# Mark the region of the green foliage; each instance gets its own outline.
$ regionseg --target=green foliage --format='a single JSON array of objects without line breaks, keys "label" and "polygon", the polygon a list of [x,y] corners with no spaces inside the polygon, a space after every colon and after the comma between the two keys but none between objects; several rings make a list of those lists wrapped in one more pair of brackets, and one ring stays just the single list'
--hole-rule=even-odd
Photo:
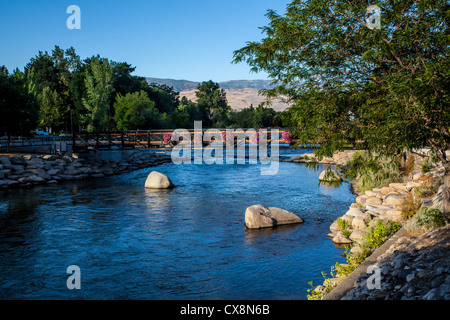
[{"label": "green foliage", "polygon": [[230,117],[230,122],[232,127],[239,128],[261,128],[274,127],[279,126],[281,122],[277,117],[277,112],[271,108],[259,106],[255,109],[252,104],[250,107],[243,109],[239,111],[232,111]]},{"label": "green foliage", "polygon": [[117,94],[114,105],[115,113],[115,119],[118,130],[134,130],[141,129],[141,130],[158,127],[160,120],[160,115],[155,106],[155,103],[149,99],[147,93],[141,90],[140,92],[128,93],[124,96]]},{"label": "green foliage", "polygon": [[448,222],[447,218],[444,216],[442,211],[436,208],[425,207],[420,210],[405,224],[405,228],[412,233],[420,233],[437,228],[445,226]]},{"label": "green foliage", "polygon": [[155,83],[151,83],[148,89],[146,90],[150,99],[155,102],[156,106],[160,113],[170,113],[176,110],[178,106],[179,102],[179,92],[176,92],[173,88],[166,85],[160,85]]},{"label": "green foliage", "polygon": [[14,78],[14,76],[7,76],[4,74],[0,74],[0,135],[4,136],[5,132],[9,137],[15,135],[30,136],[30,131],[36,128],[39,117],[39,105],[34,95],[30,94],[26,88],[25,83]]},{"label": "green foliage", "polygon": [[39,95],[40,105],[41,105],[40,112],[40,118],[39,125],[42,127],[54,127],[52,128],[60,127],[63,123],[66,113],[69,111],[67,106],[56,90],[52,91],[49,87],[45,87]]},{"label": "green foliage", "polygon": [[392,221],[386,221],[380,220],[375,222],[373,226],[369,227],[364,235],[363,240],[363,247],[374,248],[378,248],[388,239],[396,232],[400,229],[400,225],[396,222]]},{"label": "green foliage", "polygon": [[322,275],[324,279],[323,285],[314,287],[312,281],[307,283],[312,287],[306,291],[310,294],[307,294],[307,300],[321,300],[326,294],[330,292],[344,279],[350,274],[371,254],[370,250],[366,249],[362,250],[359,254],[350,254],[348,246],[345,251],[346,257],[346,264],[341,264],[337,262],[335,265],[331,267],[330,276],[333,278],[338,279],[338,281],[332,281],[328,278],[326,273],[322,271]]},{"label": "green foliage", "polygon": [[346,264],[337,263],[331,267],[330,275],[339,281],[332,281],[326,277],[326,273],[322,271],[322,275],[325,280],[323,286],[314,287],[312,281],[307,283],[311,285],[311,289],[306,290],[311,294],[307,295],[308,300],[321,300],[325,294],[331,292],[337,285],[339,283],[351,273],[371,254],[372,250],[378,248],[396,232],[400,229],[400,225],[396,222],[379,220],[373,223],[367,230],[363,239],[363,242],[359,244],[360,248],[359,253],[350,253],[347,247],[346,250]]},{"label": "green foliage", "polygon": [[212,126],[217,127],[224,127],[224,122],[228,117],[231,110],[227,103],[225,90],[220,88],[218,84],[210,80],[203,82],[197,86],[197,91],[195,92],[197,99],[198,110],[199,110],[204,126],[208,127]]},{"label": "green foliage", "polygon": [[351,227],[346,220],[342,219],[340,216],[336,221],[337,225],[341,231],[345,231],[351,229]]},{"label": "green foliage", "polygon": [[88,112],[85,120],[89,131],[105,131],[112,128],[110,108],[110,99],[114,89],[112,85],[112,68],[108,60],[95,55],[90,61],[85,73],[86,95],[83,99],[83,104]]},{"label": "green foliage", "polygon": [[[335,150],[341,150],[344,144],[362,141],[362,148],[384,155],[397,156],[403,151],[429,146],[446,167],[446,176],[450,175],[450,161],[444,152],[450,148],[450,93],[450,65],[448,39],[448,0],[399,1],[381,0],[376,3],[381,9],[381,29],[370,28],[366,22],[368,2],[362,1],[293,0],[287,7],[286,12],[281,15],[270,9],[266,15],[269,20],[268,25],[262,28],[263,39],[257,42],[247,42],[246,46],[234,52],[234,63],[246,62],[254,72],[264,71],[268,73],[274,88],[262,91],[267,98],[285,96],[293,105],[283,113],[292,121],[302,144],[311,142],[321,144],[314,152],[319,156],[331,156]],[[371,185],[376,185],[377,173],[367,173]],[[449,197],[445,197],[445,210],[450,210]]]},{"label": "green foliage", "polygon": [[430,171],[431,169],[429,159],[425,159],[427,160],[421,165],[421,171],[422,173],[426,173]]},{"label": "green foliage", "polygon": [[357,179],[356,187],[359,192],[363,193],[368,190],[372,190],[374,188],[380,188],[394,182],[401,182],[403,179],[397,158],[393,157],[381,156],[377,154],[372,154],[368,152],[360,151],[362,152],[356,152],[351,160],[347,162],[343,169],[344,173],[344,179]]}]

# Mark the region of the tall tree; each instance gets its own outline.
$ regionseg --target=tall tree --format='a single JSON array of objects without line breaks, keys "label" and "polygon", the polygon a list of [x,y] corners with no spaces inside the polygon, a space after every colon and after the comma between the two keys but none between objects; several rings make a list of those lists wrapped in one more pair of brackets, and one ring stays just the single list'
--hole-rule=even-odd
[{"label": "tall tree", "polygon": [[397,155],[405,151],[429,146],[441,160],[445,168],[445,178],[444,213],[450,218],[450,160],[445,153],[450,147],[449,81],[448,2],[443,0],[401,1],[381,0],[377,3],[381,11],[380,29],[375,27],[369,16],[373,14],[368,8],[371,3],[364,1],[322,0],[296,0],[287,6],[286,14],[281,15],[273,11],[268,11],[269,25],[262,28],[265,36],[260,42],[248,42],[246,46],[234,52],[234,62],[247,62],[254,71],[267,71],[275,88],[264,91],[267,97],[286,95],[294,105],[287,112],[299,129],[301,143],[313,141],[320,143],[320,148],[316,152],[319,156],[331,155],[333,151],[343,148],[344,143],[358,139],[364,140],[365,147],[378,153]]},{"label": "tall tree", "polygon": [[39,95],[39,99],[41,107],[40,110],[40,118],[39,125],[42,127],[49,127],[53,129],[53,131],[60,128],[64,123],[64,116],[68,111],[68,107],[60,96],[56,90],[52,90],[47,86]]},{"label": "tall tree", "polygon": [[162,113],[170,113],[177,109],[179,101],[179,92],[175,91],[173,87],[165,85],[155,84],[157,83],[151,83],[148,88],[145,88],[145,91],[148,93],[150,100],[155,101],[157,109]]},{"label": "tall tree", "polygon": [[160,119],[159,118],[159,114],[154,102],[149,99],[147,93],[141,90],[140,92],[128,93],[124,96],[117,94],[114,105],[115,111],[115,118],[117,125],[117,129],[122,130],[150,129],[153,128],[158,127]]},{"label": "tall tree", "polygon": [[197,98],[197,104],[199,111],[202,115],[202,119],[206,127],[213,125],[220,126],[225,126],[228,117],[231,110],[227,103],[225,90],[220,88],[219,84],[214,82],[210,80],[198,84],[197,89],[195,93]]},{"label": "tall tree", "polygon": [[53,57],[49,55],[47,51],[43,52],[39,51],[37,56],[31,58],[29,63],[25,67],[25,75],[27,79],[30,78],[29,73],[32,73],[32,79],[34,83],[38,84],[38,91],[41,92],[45,87],[49,87],[52,90],[62,91],[62,84],[60,80],[59,72],[54,62]]},{"label": "tall tree", "polygon": [[83,103],[87,111],[85,120],[89,131],[105,131],[113,128],[112,116],[110,113],[110,98],[114,91],[112,84],[112,67],[107,59],[97,56],[90,58],[85,74],[86,96],[83,100]]},{"label": "tall tree", "polygon": [[34,95],[30,94],[27,90],[23,82],[18,81],[12,76],[8,76],[4,74],[0,74],[0,136],[6,134],[8,137],[8,153],[9,151],[9,143],[11,136],[15,135],[30,136],[30,131],[35,129],[37,125],[39,110],[39,106]]}]

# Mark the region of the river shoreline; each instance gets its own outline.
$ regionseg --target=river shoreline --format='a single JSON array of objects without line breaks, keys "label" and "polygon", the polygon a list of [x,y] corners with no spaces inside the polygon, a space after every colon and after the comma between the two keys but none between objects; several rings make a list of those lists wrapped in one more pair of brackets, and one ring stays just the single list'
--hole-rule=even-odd
[{"label": "river shoreline", "polygon": [[[420,194],[424,186],[435,180],[440,179],[444,174],[444,166],[437,165],[427,173],[421,173],[419,164],[423,164],[424,158],[415,157],[417,163],[412,173],[404,177],[403,183],[394,183],[362,193],[357,190],[357,179],[349,181],[351,191],[355,196],[355,202],[350,205],[347,212],[339,218],[346,223],[348,229],[343,232],[335,220],[330,227],[329,237],[338,246],[351,246],[350,255],[360,252],[359,244],[363,241],[364,233],[374,221],[390,221],[401,224],[400,230],[393,235],[379,248],[373,251],[356,269],[346,276],[339,275],[324,280],[323,284],[313,287],[312,293],[325,300],[450,300],[450,264],[447,258],[450,253],[450,229],[449,225],[439,228],[411,232],[410,220],[404,219],[404,207],[409,195]],[[419,203],[416,213],[425,207],[441,209],[443,200],[444,186],[441,184],[433,196],[419,196]],[[353,151],[336,153],[332,158],[323,159],[318,163],[330,165],[343,165],[355,155]],[[314,158],[313,153],[288,159],[289,162],[305,163]],[[379,286],[370,285],[375,277],[379,276]],[[379,272],[377,276],[372,272],[375,267]]]},{"label": "river shoreline", "polygon": [[4,189],[27,188],[38,185],[54,184],[63,181],[68,181],[101,178],[154,166],[171,161],[171,157],[161,150],[150,150],[146,152],[137,151],[131,152],[121,159],[111,159],[107,160],[82,158],[76,155],[71,157],[51,154],[40,155],[32,154],[10,154],[0,155],[0,189]]}]

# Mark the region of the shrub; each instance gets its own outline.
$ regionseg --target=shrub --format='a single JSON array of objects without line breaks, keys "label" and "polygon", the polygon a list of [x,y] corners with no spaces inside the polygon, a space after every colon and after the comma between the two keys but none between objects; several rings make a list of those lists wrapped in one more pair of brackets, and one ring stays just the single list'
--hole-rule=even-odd
[{"label": "shrub", "polygon": [[393,182],[402,182],[403,180],[402,174],[399,167],[398,159],[381,156],[371,155],[366,152],[357,152],[350,161],[347,162],[345,168],[343,177],[346,179],[357,179],[356,189],[363,194],[365,191],[383,187]]},{"label": "shrub", "polygon": [[350,227],[350,225],[346,222],[348,221],[346,221],[340,217],[336,219],[336,221],[338,228],[342,231],[348,230]]},{"label": "shrub", "polygon": [[414,169],[415,163],[415,157],[411,154],[410,154],[407,159],[405,165],[401,168],[403,172],[404,175],[407,176],[411,174]]},{"label": "shrub", "polygon": [[429,197],[433,196],[437,193],[440,186],[444,183],[443,181],[443,177],[440,177],[433,179],[430,176],[430,181],[427,181],[423,183],[419,186],[415,188],[416,192],[421,195],[419,196],[422,197]]},{"label": "shrub", "polygon": [[431,170],[430,165],[429,159],[428,159],[422,164],[421,169],[422,173],[426,173],[430,171]]},{"label": "shrub", "polygon": [[392,221],[388,221],[378,220],[373,226],[369,227],[363,238],[363,243],[362,247],[365,248],[374,248],[374,249],[378,248],[396,232],[400,229],[400,225],[396,222]]},{"label": "shrub", "polygon": [[425,207],[420,210],[406,223],[405,227],[407,231],[414,233],[420,233],[437,228],[444,226],[448,223],[442,212],[438,209],[434,208]]},{"label": "shrub", "polygon": [[416,195],[415,197],[411,192],[407,193],[401,205],[401,210],[403,219],[406,220],[410,219],[419,209],[420,208],[422,203],[420,197],[421,196],[420,192],[415,191]]}]

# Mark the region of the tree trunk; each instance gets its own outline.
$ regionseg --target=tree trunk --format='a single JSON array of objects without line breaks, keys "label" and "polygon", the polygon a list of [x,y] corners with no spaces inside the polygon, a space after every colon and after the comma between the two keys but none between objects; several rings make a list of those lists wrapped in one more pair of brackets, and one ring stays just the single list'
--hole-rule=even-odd
[{"label": "tree trunk", "polygon": [[445,171],[444,180],[444,191],[443,208],[443,212],[444,218],[445,216],[449,222],[450,220],[450,161],[446,161],[444,164]]}]

